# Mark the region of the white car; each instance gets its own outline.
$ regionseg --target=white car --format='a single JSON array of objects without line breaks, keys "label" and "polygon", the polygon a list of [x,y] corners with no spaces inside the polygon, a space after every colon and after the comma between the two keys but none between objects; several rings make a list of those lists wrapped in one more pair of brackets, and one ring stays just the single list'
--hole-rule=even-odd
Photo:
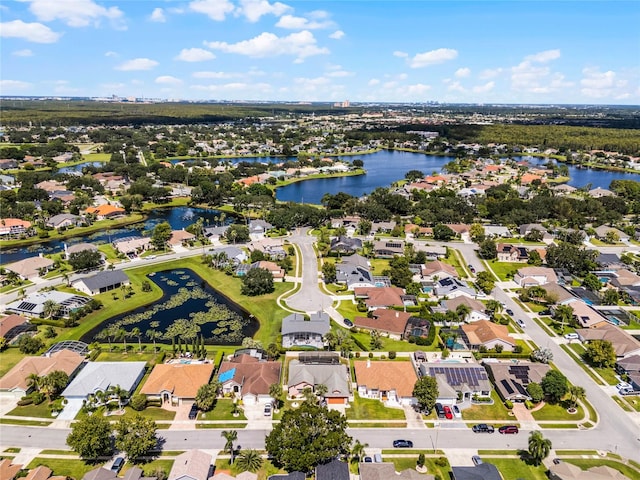
[{"label": "white car", "polygon": [[579,335],[576,333],[568,333],[564,335],[564,338],[568,340],[575,340],[579,339]]},{"label": "white car", "polygon": [[451,406],[454,417],[459,418],[461,418],[462,417],[461,412],[458,406],[456,405]]},{"label": "white car", "polygon": [[520,319],[516,319],[516,323],[517,323],[519,327],[524,328],[526,327],[524,320]]},{"label": "white car", "polygon": [[617,384],[616,387],[619,391],[630,391],[633,389],[632,387],[629,383],[623,382],[621,382]]}]

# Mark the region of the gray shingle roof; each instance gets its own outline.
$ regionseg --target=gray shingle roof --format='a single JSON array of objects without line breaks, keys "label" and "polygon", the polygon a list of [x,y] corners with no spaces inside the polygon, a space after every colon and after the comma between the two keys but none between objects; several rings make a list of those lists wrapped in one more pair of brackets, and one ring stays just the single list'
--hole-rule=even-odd
[{"label": "gray shingle roof", "polygon": [[129,282],[128,276],[123,272],[119,270],[115,270],[111,271],[106,271],[100,272],[92,276],[79,280],[86,285],[89,290],[94,291],[114,285]]},{"label": "gray shingle roof", "polygon": [[322,312],[320,313],[315,313],[310,315],[310,320],[305,320],[304,315],[297,313],[292,314],[284,318],[282,322],[282,335],[286,335],[298,332],[303,332],[316,333],[324,336],[330,329],[330,320],[328,314]]}]

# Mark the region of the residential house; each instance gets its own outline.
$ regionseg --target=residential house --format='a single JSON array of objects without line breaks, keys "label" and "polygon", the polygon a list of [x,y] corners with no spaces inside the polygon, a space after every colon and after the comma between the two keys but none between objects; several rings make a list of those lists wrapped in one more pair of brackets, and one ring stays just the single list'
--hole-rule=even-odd
[{"label": "residential house", "polygon": [[502,348],[503,351],[513,351],[516,345],[515,339],[509,335],[507,326],[494,323],[487,320],[480,320],[471,324],[465,324],[460,327],[462,331],[462,337],[464,341],[468,346],[470,350],[479,350],[482,346],[488,350]]},{"label": "residential house", "polygon": [[89,243],[82,242],[69,246],[65,242],[64,246],[64,250],[66,259],[69,259],[72,254],[76,254],[87,250],[94,251],[99,251],[96,245]]},{"label": "residential house", "polygon": [[89,397],[89,395],[95,394],[100,391],[105,392],[111,387],[118,386],[131,395],[135,390],[145,373],[146,362],[142,361],[135,362],[88,362],[64,390],[61,395],[70,402],[81,402]]},{"label": "residential house", "polygon": [[287,474],[277,474],[269,476],[267,480],[306,480],[306,476],[304,473],[295,471],[297,472],[291,472]]},{"label": "residential house", "polygon": [[382,308],[378,308],[372,312],[372,317],[355,316],[353,320],[354,325],[359,328],[369,330],[374,330],[386,334],[391,338],[398,339],[402,339],[407,327],[407,323],[411,317],[410,313]]},{"label": "residential house", "polygon": [[472,322],[485,321],[489,320],[490,316],[486,314],[486,308],[484,304],[476,299],[470,298],[467,296],[462,295],[453,298],[441,301],[441,305],[447,310],[456,312],[459,307],[463,305],[469,308],[469,313],[465,316],[464,321],[468,323]]},{"label": "residential house", "polygon": [[131,258],[135,258],[141,253],[151,248],[151,239],[147,237],[139,237],[133,236],[115,240],[113,243],[114,248],[119,252]]},{"label": "residential house", "polygon": [[343,255],[345,254],[350,255],[355,253],[362,248],[362,241],[357,238],[353,238],[345,236],[340,236],[332,239],[331,240],[329,251],[336,254]]},{"label": "residential house", "polygon": [[430,376],[436,379],[438,386],[438,402],[444,404],[453,405],[461,401],[469,401],[476,395],[483,397],[489,397],[492,387],[486,371],[481,365],[465,363],[430,363],[422,362],[418,366],[420,376]]},{"label": "residential house", "polygon": [[[334,358],[318,357],[317,360],[305,359],[302,355],[299,360],[291,360],[289,364],[287,391],[288,397],[297,398],[303,397],[305,388],[310,388],[315,392],[318,385],[323,385],[327,387],[327,393],[323,395],[328,405],[346,405],[352,398],[352,393],[350,387],[350,378],[348,366],[341,363],[336,353]],[[333,360],[335,363],[327,363]]]},{"label": "residential house", "polygon": [[14,272],[25,280],[30,280],[39,277],[41,272],[45,272],[51,269],[55,262],[48,258],[41,256],[37,256],[33,257],[30,257],[4,266],[5,269]]},{"label": "residential house", "polygon": [[471,466],[452,466],[452,476],[451,480],[503,480],[501,473],[495,465],[490,463],[482,463],[482,464]]},{"label": "residential house", "polygon": [[47,301],[52,301],[59,306],[58,316],[67,316],[71,312],[82,307],[91,300],[89,297],[81,296],[53,290],[48,291],[43,291],[29,294],[23,298],[6,305],[5,310],[14,313],[27,315],[31,317],[43,317],[45,310],[44,306]]},{"label": "residential house", "polygon": [[423,474],[419,473],[414,469],[406,469],[400,472],[396,472],[394,463],[387,462],[372,463],[359,463],[360,480],[387,480],[391,479],[400,480],[434,480],[435,476],[428,474]]},{"label": "residential house", "polygon": [[548,476],[550,480],[631,480],[631,479],[615,469],[605,465],[596,466],[583,470],[579,466],[566,462],[561,462],[557,464],[552,464],[549,468]]},{"label": "residential house", "polygon": [[543,287],[547,293],[547,296],[557,305],[563,305],[575,301],[576,297],[568,290],[561,285],[555,282],[544,284]]},{"label": "residential house", "polygon": [[605,197],[616,196],[616,194],[608,189],[604,189],[600,187],[597,187],[593,189],[588,191],[588,195],[593,198],[600,198]]},{"label": "residential house", "polygon": [[416,372],[411,362],[393,361],[367,361],[354,361],[354,368],[358,392],[361,397],[381,400],[388,406],[414,405],[413,389],[417,380]]},{"label": "residential house", "polygon": [[350,480],[349,463],[334,458],[328,463],[317,465],[315,469],[315,480]]},{"label": "residential house", "polygon": [[281,259],[285,258],[287,254],[284,247],[284,242],[282,238],[273,238],[265,237],[265,238],[258,240],[253,241],[248,247],[252,250],[256,250],[260,251],[268,257],[272,259]]},{"label": "residential house", "polygon": [[457,278],[459,277],[456,269],[452,266],[439,260],[435,260],[422,265],[420,273],[423,280],[432,281],[436,281],[440,279],[452,277]]},{"label": "residential house", "polygon": [[57,229],[61,228],[74,227],[84,222],[83,218],[77,215],[63,213],[50,217],[46,222],[46,226]]},{"label": "residential house", "polygon": [[184,230],[174,230],[171,232],[171,236],[167,242],[170,248],[175,249],[182,246],[192,240],[197,237],[195,235],[183,229]]},{"label": "residential house", "polygon": [[640,287],[640,275],[638,275],[625,268],[616,271],[610,283],[614,286],[618,288],[623,289],[635,287]]},{"label": "residential house", "polygon": [[566,184],[559,184],[561,185],[552,186],[551,189],[554,192],[558,195],[563,196],[568,195],[573,193],[577,190],[576,188]]},{"label": "residential house", "polygon": [[275,263],[270,261],[262,260],[253,263],[249,265],[239,265],[236,271],[236,275],[240,276],[244,276],[248,271],[253,269],[258,268],[264,269],[271,273],[274,279],[283,279],[286,274],[285,270]]},{"label": "residential house", "polygon": [[28,324],[28,319],[22,316],[16,314],[13,314],[0,318],[0,337],[5,339],[8,344],[12,344],[14,340],[18,338],[20,334],[32,328],[36,329],[35,325]]},{"label": "residential house", "polygon": [[255,220],[251,220],[249,224],[249,229],[250,239],[255,240],[260,239],[264,237],[268,230],[274,229],[273,225],[263,220],[257,219]]},{"label": "residential house", "polygon": [[575,322],[582,328],[593,328],[607,323],[607,319],[594,309],[581,300],[578,300],[567,303],[572,309]]},{"label": "residential house", "polygon": [[640,354],[634,354],[617,360],[615,367],[616,372],[621,375],[625,375],[629,384],[631,384],[634,391],[640,391]]},{"label": "residential house", "polygon": [[214,372],[215,365],[211,363],[165,363],[155,365],[148,378],[142,387],[140,393],[145,395],[150,399],[160,399],[163,404],[176,405],[180,405],[187,401],[194,401],[198,390],[202,385],[208,384]]},{"label": "residential house", "polygon": [[416,237],[420,237],[433,236],[433,227],[423,227],[410,223],[406,223],[404,229],[405,235],[407,239]]},{"label": "residential house", "polygon": [[553,269],[544,267],[537,267],[534,266],[530,267],[524,267],[519,269],[514,276],[514,281],[520,286],[524,288],[534,286],[539,286],[558,281],[557,275]]},{"label": "residential house", "polygon": [[380,308],[384,308],[394,306],[404,306],[403,298],[404,292],[401,288],[393,286],[389,287],[372,287],[354,288],[354,294],[356,299],[362,299],[369,310],[374,310]]},{"label": "residential house", "polygon": [[231,264],[238,265],[245,261],[249,258],[244,250],[234,246],[227,246],[210,250],[210,252],[213,256],[224,254],[225,258],[225,263],[230,262]]},{"label": "residential house", "polygon": [[3,170],[14,169],[18,167],[18,161],[15,159],[0,159],[0,170]]},{"label": "residential house", "polygon": [[607,322],[603,322],[594,327],[577,329],[576,332],[582,341],[587,343],[596,340],[600,340],[609,341],[613,346],[617,358],[624,358],[640,354],[640,341],[630,334],[618,327]]},{"label": "residential house", "polygon": [[85,213],[90,214],[94,214],[98,220],[118,218],[126,215],[125,209],[115,206],[108,204],[104,204],[96,207],[90,207],[85,210]]},{"label": "residential house", "polygon": [[[118,480],[117,472],[104,467],[98,467],[86,473],[82,478],[82,480]],[[137,467],[133,466],[126,470],[123,477],[123,480],[156,480],[157,477],[147,477],[143,476],[143,470]],[[55,477],[61,480],[64,480],[68,477]],[[54,480],[54,477],[53,477],[48,480]]]},{"label": "residential house", "polygon": [[204,227],[203,231],[204,235],[208,238],[210,242],[217,242],[221,241],[229,227],[227,224],[223,226]]},{"label": "residential house", "polygon": [[3,480],[13,480],[18,473],[19,473],[23,466],[22,464],[13,464],[11,459],[6,458],[1,460],[0,461],[0,478]]},{"label": "residential house", "polygon": [[529,256],[527,251],[525,247],[520,247],[509,244],[499,243],[497,246],[497,260],[501,262],[526,262]]},{"label": "residential house", "polygon": [[40,189],[44,190],[50,194],[57,191],[62,191],[66,190],[65,184],[56,180],[45,180],[34,185],[34,187]]},{"label": "residential house", "polygon": [[425,252],[428,260],[436,260],[441,259],[446,257],[447,253],[447,246],[431,245],[414,245],[415,252],[420,251]]},{"label": "residential house", "polygon": [[372,222],[372,225],[371,232],[376,233],[390,233],[396,226],[396,222],[394,221],[389,221],[387,222]]},{"label": "residential house", "polygon": [[511,232],[507,227],[499,225],[484,225],[484,232],[487,237],[498,238],[508,238],[512,236]]},{"label": "residential house", "polygon": [[549,365],[542,363],[536,363],[524,361],[519,361],[516,363],[510,362],[485,362],[484,365],[488,372],[490,378],[499,394],[505,400],[521,402],[532,399],[527,391],[527,387],[531,382],[540,383],[542,379],[550,369]]},{"label": "residential house", "polygon": [[466,224],[447,224],[446,226],[453,230],[456,235],[461,236],[469,233],[470,225]]},{"label": "residential house", "polygon": [[9,395],[17,400],[28,393],[32,388],[29,382],[29,378],[33,373],[39,377],[43,377],[55,371],[63,371],[71,378],[83,363],[85,359],[83,355],[67,349],[63,349],[46,356],[30,356],[24,357],[0,379],[0,392]]},{"label": "residential house", "polygon": [[218,378],[223,394],[232,394],[237,398],[241,398],[244,404],[249,405],[271,403],[275,400],[269,394],[270,386],[280,382],[281,369],[282,365],[280,361],[266,361],[245,353],[235,355],[231,360],[222,362],[218,374]]},{"label": "residential house", "polygon": [[535,231],[536,231],[544,235],[548,233],[547,229],[543,225],[536,223],[529,224],[523,224],[519,226],[519,234],[524,237]]},{"label": "residential house", "polygon": [[599,267],[608,271],[614,271],[619,270],[625,268],[625,264],[621,260],[620,256],[614,253],[599,253],[595,260]]},{"label": "residential house", "polygon": [[410,339],[410,337],[421,337],[425,338],[428,337],[431,326],[431,322],[426,319],[418,317],[410,317],[405,328],[403,336],[404,339]]},{"label": "residential house", "polygon": [[88,277],[82,278],[73,282],[72,283],[72,287],[88,295],[92,296],[119,288],[124,285],[129,285],[130,283],[129,277],[122,270],[105,270]]},{"label": "residential house", "polygon": [[374,242],[373,252],[376,258],[392,258],[395,256],[400,256],[404,255],[404,251],[405,243],[403,240],[382,240]]},{"label": "residential house", "polygon": [[328,314],[324,312],[317,312],[309,315],[309,320],[305,315],[298,313],[293,313],[285,317],[282,321],[281,333],[282,337],[282,347],[289,348],[298,346],[311,347],[319,349],[324,349],[324,336],[330,331],[330,319]]},{"label": "residential house", "polygon": [[341,262],[336,264],[336,282],[341,283],[346,285],[348,290],[352,291],[356,288],[371,287],[375,286],[374,278],[370,270],[370,263],[365,257],[355,254],[347,257],[343,257]]},{"label": "residential house", "polygon": [[477,294],[475,289],[469,285],[466,281],[451,277],[438,280],[434,287],[434,291],[435,295],[440,297],[455,298],[461,296],[466,296],[470,298],[475,298]]},{"label": "residential house", "polygon": [[0,221],[0,236],[16,237],[27,233],[31,229],[32,223],[25,220],[14,218],[2,218]]},{"label": "residential house", "polygon": [[622,242],[627,242],[630,240],[630,236],[624,232],[616,228],[607,226],[606,225],[602,225],[595,228],[595,234],[596,238],[602,241],[607,241],[609,236],[616,240]]},{"label": "residential house", "polygon": [[212,472],[212,456],[200,450],[192,449],[178,455],[175,459],[167,480],[208,480]]}]

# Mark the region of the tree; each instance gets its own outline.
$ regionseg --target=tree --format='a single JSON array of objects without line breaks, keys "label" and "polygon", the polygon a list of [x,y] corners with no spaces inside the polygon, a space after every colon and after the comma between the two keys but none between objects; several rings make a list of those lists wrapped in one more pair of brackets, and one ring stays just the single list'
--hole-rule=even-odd
[{"label": "tree", "polygon": [[540,431],[532,431],[529,437],[528,442],[528,451],[529,455],[533,461],[536,466],[540,464],[549,454],[552,447],[552,443],[549,439],[545,439]]},{"label": "tree", "polygon": [[50,318],[56,316],[60,309],[60,307],[58,303],[53,300],[46,300],[43,305],[43,313],[42,313],[45,318]]},{"label": "tree", "polygon": [[330,283],[334,283],[336,280],[336,265],[332,262],[324,262],[322,266],[322,271],[325,283],[329,284]]},{"label": "tree", "polygon": [[24,354],[35,354],[39,352],[44,346],[44,342],[38,337],[34,337],[27,335],[22,335],[19,340],[18,345],[20,352]]},{"label": "tree", "polygon": [[485,238],[485,231],[484,227],[480,224],[479,223],[475,223],[470,226],[469,233],[470,237],[473,241],[477,243],[481,242],[486,239]]},{"label": "tree", "polygon": [[137,327],[134,327],[130,333],[130,334],[132,338],[136,338],[138,339],[139,347],[139,352],[142,352],[141,338],[142,334],[141,330]]},{"label": "tree", "polygon": [[134,410],[139,411],[145,410],[147,402],[147,398],[146,395],[142,394],[136,394],[131,397],[131,398],[129,402],[129,406]]},{"label": "tree", "polygon": [[551,350],[547,348],[542,348],[534,350],[531,354],[531,361],[538,362],[547,364],[553,360],[553,354]]},{"label": "tree", "polygon": [[234,244],[238,242],[243,243],[249,241],[250,237],[249,234],[249,230],[247,226],[238,224],[234,224],[229,226],[224,235],[226,239],[230,242]]},{"label": "tree", "polygon": [[561,331],[563,334],[565,324],[572,324],[574,317],[574,313],[572,308],[568,305],[559,305],[555,307],[552,317],[553,320],[561,324]]},{"label": "tree", "polygon": [[83,270],[95,268],[101,265],[102,261],[102,255],[100,251],[87,249],[79,252],[74,252],[69,255],[68,261],[74,270]]},{"label": "tree", "polygon": [[350,453],[352,457],[352,462],[359,462],[361,457],[365,454],[365,449],[369,446],[368,443],[366,443],[362,444],[357,438],[354,444],[351,449]]},{"label": "tree", "polygon": [[412,282],[413,273],[410,271],[408,259],[404,256],[394,256],[389,262],[389,269],[383,270],[383,275],[389,276],[392,284],[401,288],[404,288]]},{"label": "tree", "polygon": [[261,455],[257,451],[252,449],[248,449],[241,452],[238,456],[236,463],[236,467],[238,470],[245,471],[255,472],[259,470],[262,466],[263,462]]},{"label": "tree", "polygon": [[464,322],[467,317],[471,312],[471,307],[465,304],[459,304],[456,308],[455,312],[459,322]]},{"label": "tree", "polygon": [[539,252],[536,250],[530,250],[529,252],[529,256],[527,262],[530,265],[537,266],[541,266],[543,262]]},{"label": "tree", "polygon": [[602,303],[605,305],[617,305],[620,299],[620,295],[617,289],[609,288],[604,293],[602,297]]},{"label": "tree", "polygon": [[544,393],[542,388],[539,383],[534,382],[530,382],[527,386],[527,390],[533,402],[537,403],[544,399]]},{"label": "tree", "polygon": [[495,279],[492,274],[487,271],[482,271],[477,274],[476,279],[476,284],[485,294],[490,294],[495,286]]},{"label": "tree", "polygon": [[433,408],[436,402],[438,395],[438,388],[436,378],[429,376],[423,376],[414,384],[413,395],[416,399],[422,411],[429,413]]},{"label": "tree", "polygon": [[433,227],[433,236],[435,240],[448,241],[455,237],[455,232],[451,228],[446,225],[442,224],[438,224]]},{"label": "tree", "polygon": [[541,382],[541,386],[545,395],[552,403],[556,403],[560,401],[568,391],[568,383],[567,379],[560,371],[551,369],[546,373]]},{"label": "tree", "polygon": [[274,399],[275,404],[275,408],[279,408],[281,402],[281,398],[283,394],[283,389],[281,384],[279,383],[275,383],[270,385],[269,390],[269,396]]},{"label": "tree", "polygon": [[383,345],[381,337],[380,332],[376,330],[371,330],[370,333],[370,346],[372,350],[377,350],[381,349]]},{"label": "tree", "polygon": [[497,246],[495,241],[491,239],[487,239],[480,242],[479,247],[479,254],[481,258],[488,260],[497,258]]},{"label": "tree", "polygon": [[278,464],[288,471],[310,472],[316,465],[327,462],[339,455],[348,453],[352,438],[346,434],[347,423],[346,418],[339,412],[314,404],[304,402],[298,409],[285,411],[281,420],[266,438],[266,450],[275,460]]},{"label": "tree", "polygon": [[242,279],[241,293],[250,296],[256,296],[273,292],[274,290],[273,276],[267,269],[259,268],[251,268]]},{"label": "tree", "polygon": [[485,307],[486,307],[486,311],[493,320],[494,316],[498,313],[502,310],[502,304],[498,301],[493,299],[489,299],[491,300],[488,300]]},{"label": "tree", "polygon": [[117,434],[115,443],[117,448],[128,456],[134,462],[146,455],[153,449],[157,448],[158,439],[156,435],[157,425],[153,420],[146,418],[139,413],[135,413],[133,417],[124,417],[119,420],[116,425],[116,429]]},{"label": "tree", "polygon": [[49,401],[50,401],[60,393],[67,385],[69,381],[69,376],[65,371],[57,370],[52,372],[45,376],[42,380],[40,389],[47,397]]},{"label": "tree", "polygon": [[237,439],[238,435],[237,436],[237,431],[233,430],[225,430],[221,432],[221,436],[225,438],[226,442],[223,450],[229,451],[231,456],[230,463],[233,463],[234,459],[234,443]]},{"label": "tree", "polygon": [[203,411],[208,411],[212,410],[216,403],[218,391],[220,386],[218,382],[205,384],[200,386],[197,392],[195,399],[195,403],[198,408]]},{"label": "tree", "polygon": [[110,457],[113,453],[112,435],[110,424],[106,418],[102,416],[95,415],[84,417],[72,424],[71,432],[68,436],[66,442],[83,460],[92,460],[102,456]]},{"label": "tree", "polygon": [[155,249],[160,250],[165,250],[167,245],[168,240],[171,238],[171,225],[165,221],[155,226],[151,238],[151,242]]},{"label": "tree", "polygon": [[591,340],[586,346],[585,358],[594,366],[601,367],[609,367],[614,365],[616,361],[616,354],[611,342],[606,340]]},{"label": "tree", "polygon": [[576,385],[569,385],[568,390],[573,408],[576,408],[578,401],[583,401],[587,393],[583,387]]},{"label": "tree", "polygon": [[602,284],[599,279],[595,274],[590,272],[583,278],[582,286],[591,291],[597,292],[602,288]]}]

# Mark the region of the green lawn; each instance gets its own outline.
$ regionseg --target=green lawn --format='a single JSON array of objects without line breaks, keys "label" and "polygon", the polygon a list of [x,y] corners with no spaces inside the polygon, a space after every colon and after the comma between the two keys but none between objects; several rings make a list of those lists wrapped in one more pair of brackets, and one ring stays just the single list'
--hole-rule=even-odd
[{"label": "green lawn", "polygon": [[596,373],[600,375],[609,385],[615,385],[619,383],[618,378],[614,375],[616,375],[614,370],[612,367],[608,368],[600,367],[592,367]]},{"label": "green lawn", "polygon": [[221,399],[217,401],[215,406],[213,410],[208,412],[201,412],[197,415],[199,420],[247,420],[242,410],[240,408],[238,417],[234,417],[232,413],[232,409],[233,401],[230,399]]},{"label": "green lawn", "polygon": [[[427,468],[427,473],[433,475],[439,475],[441,479],[450,479],[449,475],[450,469],[448,465],[444,467],[437,466],[435,463],[436,458],[430,457],[425,457],[425,465]],[[414,458],[394,458],[386,459],[394,463],[396,471],[400,472],[407,469],[414,470],[417,464],[418,455],[422,452],[416,450]],[[425,455],[432,452],[430,451],[422,451]]]},{"label": "green lawn", "polygon": [[75,459],[42,458],[35,457],[27,467],[29,470],[41,465],[49,467],[53,471],[53,475],[70,477],[76,480],[80,480],[85,474],[99,465],[85,463],[83,460]]},{"label": "green lawn", "polygon": [[84,154],[83,157],[83,162],[87,162],[102,161],[107,162],[110,160],[111,154],[109,153],[92,153],[88,154]]},{"label": "green lawn", "polygon": [[512,279],[515,272],[521,268],[528,266],[526,263],[512,262],[503,262],[491,261],[487,262],[489,266],[493,271],[500,279],[502,281],[504,281]]},{"label": "green lawn", "polygon": [[448,253],[447,257],[442,261],[454,267],[460,278],[468,278],[468,273],[466,267],[464,267],[461,261],[461,255],[459,251],[455,249],[448,248]]},{"label": "green lawn", "polygon": [[[405,418],[404,412],[402,409],[386,408],[382,402],[378,400],[362,398],[357,394],[355,394],[353,403],[351,401],[351,407],[346,409],[346,415],[348,420],[369,420],[373,419],[380,420],[404,420]],[[358,423],[357,426],[361,427]]]},{"label": "green lawn", "polygon": [[[146,407],[143,411],[138,412],[127,406],[125,406],[125,413],[122,415],[111,415],[106,418],[111,422],[116,422],[122,418],[130,418],[139,413],[144,417],[150,420],[157,421],[172,421],[175,417],[175,412],[165,410],[159,407]],[[97,409],[92,415],[104,415],[105,407],[103,406]],[[79,419],[85,417],[87,414],[81,411],[76,418]],[[167,428],[169,425],[158,425],[158,428]],[[116,404],[114,408],[118,408]]]},{"label": "green lawn", "polygon": [[484,462],[494,464],[500,471],[504,479],[515,480],[515,479],[538,480],[545,480],[548,478],[546,475],[547,468],[543,465],[536,467],[528,464],[519,458],[486,458],[482,457]]},{"label": "green lawn", "polygon": [[577,413],[573,414],[567,413],[568,404],[565,402],[561,402],[557,404],[551,404],[547,403],[544,407],[539,410],[532,412],[533,417],[537,420],[548,420],[552,421],[557,420],[562,420],[580,422],[584,416],[584,410],[579,404],[577,408]]},{"label": "green lawn", "polygon": [[377,275],[382,275],[384,270],[389,269],[389,259],[371,258],[369,261],[371,265],[371,270],[372,274]]},{"label": "green lawn", "polygon": [[28,417],[45,418],[53,420],[55,418],[51,416],[51,411],[49,407],[49,402],[45,400],[37,406],[33,404],[24,406],[18,406],[9,412],[7,415],[14,416]]},{"label": "green lawn", "polygon": [[[268,460],[264,460],[261,468],[256,473],[258,477],[258,480],[266,480],[269,476],[280,473],[286,473],[285,471],[276,467]],[[235,476],[242,472],[237,468],[235,463],[231,466],[228,459],[217,458],[215,462],[215,473],[226,472],[230,472],[231,475]]]},{"label": "green lawn", "polygon": [[352,320],[357,316],[366,316],[366,312],[358,312],[356,304],[349,300],[342,300],[337,310],[343,317]]},{"label": "green lawn", "polygon": [[[382,348],[376,351],[387,352],[391,351],[402,352],[409,352],[418,350],[427,351],[435,351],[435,346],[421,346],[405,341],[391,339],[387,337],[381,337],[382,344]],[[359,333],[352,333],[352,337],[357,339],[367,348],[369,348],[370,342],[370,333],[367,331],[363,331]]]},{"label": "green lawn", "polygon": [[0,424],[22,425],[27,426],[48,426],[53,422],[49,421],[23,420],[18,419],[14,419],[0,418]]},{"label": "green lawn", "polygon": [[469,408],[462,410],[462,416],[465,421],[482,420],[511,421],[515,420],[515,418],[508,415],[508,411],[502,402],[495,390],[491,390],[491,397],[494,401],[493,405],[485,404],[476,404]]}]

